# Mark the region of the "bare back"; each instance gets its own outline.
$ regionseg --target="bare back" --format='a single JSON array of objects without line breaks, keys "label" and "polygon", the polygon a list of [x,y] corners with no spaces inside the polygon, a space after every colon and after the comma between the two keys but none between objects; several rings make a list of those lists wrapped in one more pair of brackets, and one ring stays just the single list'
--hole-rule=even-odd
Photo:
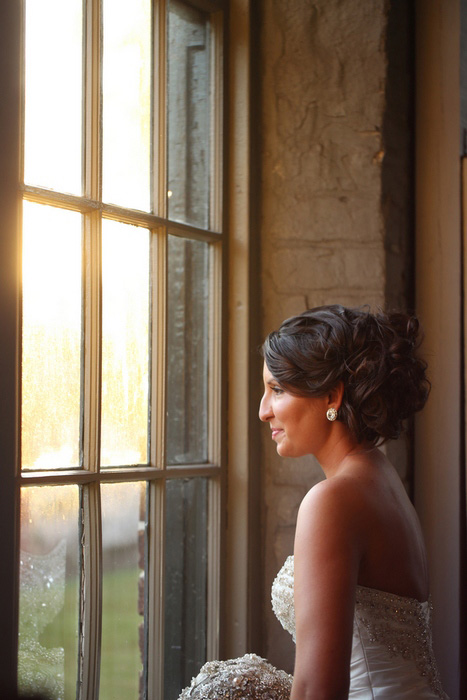
[{"label": "bare back", "polygon": [[370,452],[355,456],[354,463],[347,472],[347,478],[352,484],[360,501],[363,537],[363,554],[359,569],[358,584],[425,601],[428,596],[428,581],[426,555],[422,532],[416,512],[395,469],[380,450],[371,450]]}]

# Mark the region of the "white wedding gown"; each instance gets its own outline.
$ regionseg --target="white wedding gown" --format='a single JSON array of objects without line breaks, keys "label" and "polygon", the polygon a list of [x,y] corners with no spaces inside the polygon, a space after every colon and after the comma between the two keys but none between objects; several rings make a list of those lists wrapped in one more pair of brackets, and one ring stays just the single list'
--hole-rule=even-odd
[{"label": "white wedding gown", "polygon": [[[357,586],[350,674],[349,698],[356,700],[449,700],[442,688],[432,646],[431,617],[431,604],[369,588]],[[190,686],[183,691],[178,700],[237,700],[289,700],[292,676],[276,669],[252,653],[238,659],[206,663]],[[295,618],[293,593],[294,561],[293,556],[289,556],[272,585],[272,601],[274,612],[285,629],[295,638]]]},{"label": "white wedding gown", "polygon": [[[411,598],[403,597],[357,585],[352,648],[349,697],[361,700],[383,699],[400,700],[427,700],[448,699],[442,689],[432,647],[431,620],[431,606],[429,601],[423,603]],[[295,620],[293,596],[294,559],[290,555],[275,580],[272,589],[272,597],[274,612],[283,626],[295,639]]]}]

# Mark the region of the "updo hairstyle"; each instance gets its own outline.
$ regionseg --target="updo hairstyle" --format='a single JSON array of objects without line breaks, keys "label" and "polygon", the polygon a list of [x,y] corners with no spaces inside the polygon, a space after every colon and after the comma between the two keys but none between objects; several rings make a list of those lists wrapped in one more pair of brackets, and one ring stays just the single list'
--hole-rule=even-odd
[{"label": "updo hairstyle", "polygon": [[403,429],[404,421],[423,408],[430,390],[430,384],[426,376],[426,363],[416,355],[419,342],[419,323],[417,319],[402,313],[371,313],[365,309],[352,309],[337,305],[314,308],[284,321],[278,331],[271,332],[263,344],[262,352],[268,369],[282,388],[293,395],[307,397],[323,397],[342,381],[344,388],[342,403],[338,412],[338,419],[346,425],[359,443],[366,442],[373,446],[398,437]]}]

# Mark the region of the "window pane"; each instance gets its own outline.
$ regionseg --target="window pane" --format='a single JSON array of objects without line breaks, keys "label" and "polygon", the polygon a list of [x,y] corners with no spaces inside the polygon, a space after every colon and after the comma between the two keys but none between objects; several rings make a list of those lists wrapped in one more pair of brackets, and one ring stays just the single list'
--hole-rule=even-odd
[{"label": "window pane", "polygon": [[73,700],[76,694],[79,615],[79,528],[79,492],[76,486],[36,487],[22,489],[21,500],[19,653],[19,689],[24,693],[40,692],[52,700]]},{"label": "window pane", "polygon": [[26,0],[25,79],[25,183],[81,195],[82,44],[82,0]]},{"label": "window pane", "polygon": [[169,464],[186,463],[201,463],[207,461],[208,415],[207,389],[208,375],[208,327],[209,245],[203,242],[186,240],[169,235],[168,270],[168,349],[167,434],[167,460]]},{"label": "window pane", "polygon": [[204,228],[209,227],[209,191],[211,124],[209,21],[208,15],[178,0],[171,0],[169,4],[168,26],[168,209],[170,218]]},{"label": "window pane", "polygon": [[127,207],[148,211],[150,207],[150,125],[151,37],[151,0],[103,0],[104,27],[103,32],[103,197],[104,201]]},{"label": "window pane", "polygon": [[100,689],[99,700],[138,698],[143,659],[144,591],[144,537],[145,515],[145,483],[126,483],[122,484],[107,484],[102,486],[103,587],[103,613]]},{"label": "window pane", "polygon": [[102,348],[102,417],[101,460],[102,466],[109,466],[147,463],[148,445],[149,291],[149,232],[144,229],[104,219],[102,237],[103,343]]},{"label": "window pane", "polygon": [[79,466],[80,402],[81,296],[81,217],[78,213],[46,206],[25,202],[23,214],[23,335],[22,422],[22,464],[25,469],[48,469]]},{"label": "window pane", "polygon": [[168,480],[166,491],[166,550],[165,573],[165,665],[164,672],[165,698],[176,698],[184,687],[190,683],[192,677],[196,675],[206,658],[207,536],[207,494],[208,480],[200,478]]}]

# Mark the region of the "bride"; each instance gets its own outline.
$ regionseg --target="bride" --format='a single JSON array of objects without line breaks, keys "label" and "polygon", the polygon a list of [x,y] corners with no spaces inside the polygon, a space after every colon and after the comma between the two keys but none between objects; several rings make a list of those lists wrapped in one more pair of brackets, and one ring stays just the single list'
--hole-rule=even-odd
[{"label": "bride", "polygon": [[179,698],[231,698],[289,700],[389,699],[446,700],[433,654],[426,555],[420,525],[414,509],[395,470],[378,446],[399,436],[407,420],[425,404],[429,391],[425,362],[418,357],[418,320],[403,314],[373,314],[364,310],[332,306],[315,308],[285,321],[264,343],[264,393],[259,410],[260,419],[269,424],[278,454],[286,458],[314,454],[327,477],[308,492],[301,504],[298,515],[293,557],[288,558],[273,584],[273,605],[276,616],[296,640],[296,658],[293,678],[252,654],[225,662],[208,662]]}]

